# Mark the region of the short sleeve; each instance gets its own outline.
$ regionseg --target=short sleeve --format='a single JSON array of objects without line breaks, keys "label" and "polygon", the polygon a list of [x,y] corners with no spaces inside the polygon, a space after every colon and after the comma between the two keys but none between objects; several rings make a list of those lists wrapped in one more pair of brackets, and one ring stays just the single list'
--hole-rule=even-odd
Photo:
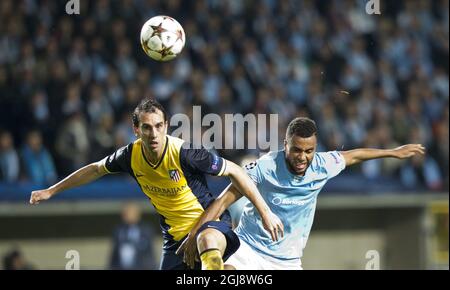
[{"label": "short sleeve", "polygon": [[328,178],[332,178],[339,174],[344,168],[345,170],[345,160],[341,154],[337,151],[328,151],[330,152],[319,153],[323,162],[322,166],[324,167],[327,173],[328,177]]},{"label": "short sleeve", "polygon": [[187,148],[182,148],[180,154],[180,161],[183,167],[193,172],[205,173],[206,174],[220,176],[225,172],[226,166],[226,161],[222,158],[216,154],[209,151],[203,148],[199,149]]},{"label": "short sleeve", "polygon": [[260,164],[257,159],[245,165],[244,168],[249,177],[253,180],[253,181],[257,186],[260,182],[261,184],[261,177]]},{"label": "short sleeve", "polygon": [[112,173],[118,173],[123,172],[130,173],[131,161],[131,154],[133,143],[128,145],[120,148],[110,155],[106,157],[101,161],[103,165],[107,172]]}]

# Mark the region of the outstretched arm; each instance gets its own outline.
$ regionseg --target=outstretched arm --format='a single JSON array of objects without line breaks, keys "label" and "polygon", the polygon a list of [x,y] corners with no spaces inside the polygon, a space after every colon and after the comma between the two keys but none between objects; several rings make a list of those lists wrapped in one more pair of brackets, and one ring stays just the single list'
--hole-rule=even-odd
[{"label": "outstretched arm", "polygon": [[39,204],[40,201],[46,200],[50,198],[54,195],[62,191],[70,189],[84,184],[89,183],[103,176],[108,173],[104,167],[102,162],[101,161],[92,163],[81,168],[71,174],[64,179],[52,186],[46,189],[42,190],[32,191],[30,199],[30,204]]},{"label": "outstretched arm", "polygon": [[352,165],[368,160],[380,158],[386,158],[388,157],[402,159],[409,158],[417,154],[425,154],[425,148],[420,144],[408,144],[392,149],[376,149],[364,148],[345,151],[340,152],[345,160],[346,166]]}]

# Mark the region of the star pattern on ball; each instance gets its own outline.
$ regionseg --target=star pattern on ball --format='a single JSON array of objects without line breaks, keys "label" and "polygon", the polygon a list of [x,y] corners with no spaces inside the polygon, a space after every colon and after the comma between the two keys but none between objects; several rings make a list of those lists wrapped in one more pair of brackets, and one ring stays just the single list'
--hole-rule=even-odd
[{"label": "star pattern on ball", "polygon": [[166,29],[162,27],[162,22],[157,26],[155,26],[151,25],[152,30],[153,28],[153,32],[152,36],[156,35],[160,36],[161,34],[162,33],[167,31]]},{"label": "star pattern on ball", "polygon": [[144,51],[150,58],[160,61],[166,61],[175,58],[181,51],[185,43],[186,36],[182,27],[174,18],[167,16],[160,15],[151,18],[144,24],[141,30],[141,44]]},{"label": "star pattern on ball", "polygon": [[183,42],[183,34],[181,30],[177,30],[176,32],[177,38],[177,40],[182,40]]},{"label": "star pattern on ball", "polygon": [[161,50],[160,52],[163,58],[168,55],[171,55],[172,54],[171,51],[172,46],[168,47],[166,47]]}]

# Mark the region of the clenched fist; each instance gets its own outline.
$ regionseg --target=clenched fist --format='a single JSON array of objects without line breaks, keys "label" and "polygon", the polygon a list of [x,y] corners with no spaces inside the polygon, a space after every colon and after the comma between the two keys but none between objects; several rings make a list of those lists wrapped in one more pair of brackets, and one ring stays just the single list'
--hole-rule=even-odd
[{"label": "clenched fist", "polygon": [[41,200],[42,201],[47,200],[53,195],[51,191],[48,189],[43,189],[45,190],[40,190],[32,191],[30,199],[30,204],[39,204]]}]

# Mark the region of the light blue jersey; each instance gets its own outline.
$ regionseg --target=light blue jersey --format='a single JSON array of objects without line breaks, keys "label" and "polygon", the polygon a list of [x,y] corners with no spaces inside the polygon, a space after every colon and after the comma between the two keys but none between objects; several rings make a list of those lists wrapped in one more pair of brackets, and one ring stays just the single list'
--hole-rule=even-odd
[{"label": "light blue jersey", "polygon": [[268,152],[256,161],[245,166],[248,174],[256,184],[260,192],[274,214],[278,215],[284,226],[284,237],[275,242],[271,239],[270,235],[263,227],[260,216],[251,202],[246,203],[238,226],[235,231],[239,237],[257,252],[281,260],[300,260],[313,223],[317,197],[319,193],[328,180],[341,172],[345,167],[345,161],[342,155],[336,151],[316,153],[304,176],[293,175],[288,169],[285,159],[285,151]]}]

